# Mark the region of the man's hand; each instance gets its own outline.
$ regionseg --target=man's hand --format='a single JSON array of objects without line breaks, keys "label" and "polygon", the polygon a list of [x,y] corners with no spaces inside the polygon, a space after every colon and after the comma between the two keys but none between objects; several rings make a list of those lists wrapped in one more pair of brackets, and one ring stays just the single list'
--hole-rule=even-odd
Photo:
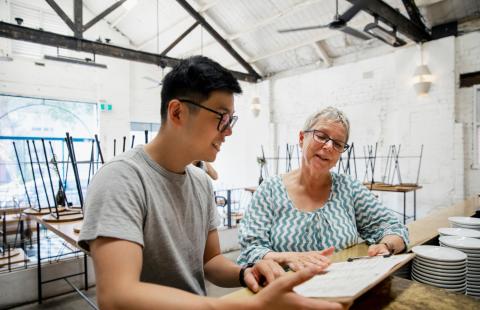
[{"label": "man's hand", "polygon": [[306,298],[293,292],[294,287],[310,279],[317,273],[317,269],[314,267],[307,267],[297,272],[288,274],[276,280],[262,290],[252,298],[253,308],[264,309],[316,309],[342,309],[342,305],[337,303],[330,302],[317,299]]},{"label": "man's hand", "polygon": [[273,282],[272,281],[286,273],[279,264],[272,260],[260,260],[252,267],[245,270],[244,276],[244,280],[247,287],[255,293],[259,291],[260,286],[264,286],[265,284],[269,284]]}]

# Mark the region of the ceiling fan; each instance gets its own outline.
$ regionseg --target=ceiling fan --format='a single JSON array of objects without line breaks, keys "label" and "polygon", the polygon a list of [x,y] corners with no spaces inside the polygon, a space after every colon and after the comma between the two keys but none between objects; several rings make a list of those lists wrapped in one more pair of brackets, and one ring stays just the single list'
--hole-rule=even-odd
[{"label": "ceiling fan", "polygon": [[[154,86],[148,87],[145,89],[153,89],[161,86],[163,82],[148,76],[143,76],[143,79],[147,80],[154,83]],[[163,68],[162,70],[162,79],[163,81]]]},{"label": "ceiling fan", "polygon": [[341,15],[338,14],[338,0],[336,0],[336,13],[333,21],[328,24],[322,25],[308,26],[304,27],[284,29],[278,30],[279,33],[284,33],[298,31],[328,28],[333,30],[337,30],[341,31],[346,34],[362,40],[368,40],[372,38],[360,31],[350,27],[346,25],[361,9],[364,2],[369,0],[360,0],[358,1],[346,11]]}]

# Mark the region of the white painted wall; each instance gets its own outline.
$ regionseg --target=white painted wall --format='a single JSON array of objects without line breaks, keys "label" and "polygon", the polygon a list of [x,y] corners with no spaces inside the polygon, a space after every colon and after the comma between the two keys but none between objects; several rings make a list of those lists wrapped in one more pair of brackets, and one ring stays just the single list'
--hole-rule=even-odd
[{"label": "white painted wall", "polygon": [[[463,160],[455,157],[456,144],[454,118],[455,96],[455,38],[451,37],[424,44],[424,62],[430,67],[435,79],[429,94],[423,97],[417,97],[412,86],[412,76],[415,68],[420,62],[419,47],[413,46],[397,49],[389,53],[357,62],[308,72],[292,76],[277,77],[271,81],[274,95],[272,102],[273,118],[278,127],[277,136],[279,145],[298,142],[298,133],[308,115],[321,108],[330,105],[341,108],[351,120],[351,139],[357,146],[357,155],[361,155],[361,146],[378,142],[386,154],[386,147],[391,144],[402,144],[402,155],[418,155],[421,143],[425,146],[419,183],[425,187],[417,194],[418,214],[422,215],[434,208],[448,206],[459,199],[463,199],[463,186],[456,188],[455,176],[463,171],[454,162]],[[416,164],[409,164],[407,160],[402,160],[402,175],[415,175]],[[395,198],[384,195],[386,204],[396,209],[400,207],[402,197]]]},{"label": "white painted wall", "polygon": [[475,98],[474,95],[475,87],[459,88],[459,75],[465,73],[476,72],[480,71],[480,32],[476,31],[457,38],[455,44],[456,49],[455,58],[455,73],[456,77],[455,82],[456,96],[455,119],[462,125],[464,140],[464,166],[465,192],[468,197],[480,193],[480,167],[474,167],[474,152],[473,148],[474,130],[472,125],[474,114],[473,107]]}]

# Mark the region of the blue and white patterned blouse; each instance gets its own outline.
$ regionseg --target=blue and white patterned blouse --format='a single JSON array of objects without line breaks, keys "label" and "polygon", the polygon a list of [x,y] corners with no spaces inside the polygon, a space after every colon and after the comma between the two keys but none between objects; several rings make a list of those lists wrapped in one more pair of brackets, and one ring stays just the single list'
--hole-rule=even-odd
[{"label": "blue and white patterned blouse", "polygon": [[241,264],[258,261],[268,252],[290,252],[317,251],[333,246],[338,251],[357,244],[360,236],[369,244],[379,242],[385,235],[399,235],[408,245],[408,230],[396,217],[392,211],[382,206],[373,193],[359,182],[346,175],[331,172],[332,178],[332,188],[329,198],[322,208],[310,212],[300,211],[294,207],[280,176],[276,176],[264,181],[254,194],[240,226],[240,237],[241,252],[237,262]]}]

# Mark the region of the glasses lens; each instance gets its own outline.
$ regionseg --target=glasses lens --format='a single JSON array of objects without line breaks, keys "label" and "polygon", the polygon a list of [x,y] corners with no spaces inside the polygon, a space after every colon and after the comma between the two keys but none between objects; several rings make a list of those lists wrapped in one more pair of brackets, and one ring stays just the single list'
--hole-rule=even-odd
[{"label": "glasses lens", "polygon": [[226,130],[228,128],[232,129],[234,126],[238,118],[237,116],[231,116],[227,114],[224,114],[224,115],[220,121],[219,126],[219,131],[222,132]]},{"label": "glasses lens", "polygon": [[234,129],[233,128],[236,123],[238,119],[238,117],[236,116],[232,116],[231,120],[230,121],[230,126],[229,124],[230,129]]},{"label": "glasses lens", "polygon": [[223,114],[219,122],[218,129],[221,133],[222,132],[227,129],[231,121],[231,119],[229,114],[225,113],[226,114]]},{"label": "glasses lens", "polygon": [[314,132],[314,137],[317,142],[321,143],[325,143],[331,139],[325,134],[321,132]]}]

